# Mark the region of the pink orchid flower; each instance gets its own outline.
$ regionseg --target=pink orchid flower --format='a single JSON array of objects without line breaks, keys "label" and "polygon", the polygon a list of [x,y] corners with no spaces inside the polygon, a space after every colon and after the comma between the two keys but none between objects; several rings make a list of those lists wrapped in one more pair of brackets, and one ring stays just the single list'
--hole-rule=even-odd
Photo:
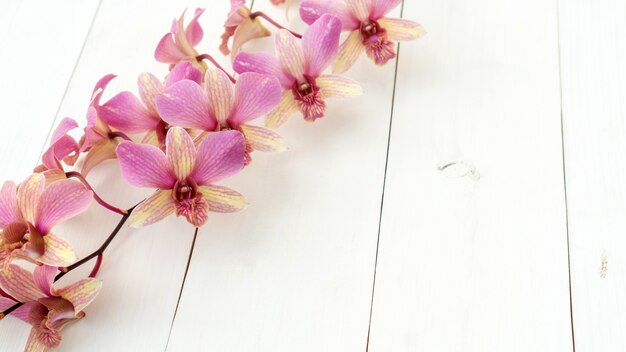
[{"label": "pink orchid flower", "polygon": [[147,133],[143,142],[153,144],[164,148],[167,129],[169,125],[161,119],[156,107],[156,98],[164,89],[181,80],[191,80],[199,84],[202,80],[202,73],[189,62],[183,62],[176,65],[167,77],[164,83],[152,74],[144,73],[140,75],[137,83],[140,99],[130,92],[126,91],[118,94],[97,109],[98,114],[109,126],[129,134]]},{"label": "pink orchid flower", "polygon": [[394,41],[402,41],[418,39],[426,33],[422,26],[414,22],[408,20],[384,17],[400,4],[402,0],[309,0],[302,3],[300,9],[300,15],[304,22],[311,24],[325,14],[331,14],[338,17],[341,21],[343,30],[352,32],[341,46],[339,56],[333,68],[334,72],[338,73],[345,72],[355,63],[361,53],[365,50],[369,58],[379,65],[383,65],[396,56]]},{"label": "pink orchid flower", "polygon": [[240,76],[234,86],[225,73],[217,69],[209,68],[206,73],[203,87],[194,82],[187,80],[181,81],[165,89],[164,93],[156,99],[157,107],[163,119],[170,124],[187,128],[192,128],[210,132],[228,130],[238,130],[245,136],[247,148],[246,161],[249,162],[249,151],[254,150],[273,152],[285,150],[285,144],[279,135],[268,129],[248,124],[252,120],[264,116],[279,103],[281,91],[280,84],[276,78],[264,74],[254,73],[245,73]]},{"label": "pink orchid flower", "polygon": [[[64,326],[85,316],[84,310],[96,297],[101,290],[102,284],[100,280],[93,278],[88,278],[58,289],[53,287],[54,279],[59,272],[57,268],[44,265],[36,267],[32,273],[17,265],[13,264],[4,269],[0,270],[0,286],[16,299],[25,304],[12,313],[12,315],[32,325],[28,340],[24,351],[33,352],[39,352],[58,347],[62,340],[60,332]],[[16,303],[9,299],[0,299],[0,310],[6,309]]]},{"label": "pink orchid flower", "polygon": [[205,68],[203,63],[197,59],[199,55],[195,48],[199,44],[202,39],[204,34],[201,26],[198,21],[199,17],[203,14],[204,9],[196,8],[194,17],[185,29],[184,22],[185,11],[178,20],[174,19],[170,32],[165,35],[159,42],[155,51],[155,59],[160,62],[169,64],[173,66],[182,61],[188,61],[201,70]]},{"label": "pink orchid flower", "polygon": [[76,121],[70,118],[64,118],[60,123],[56,130],[52,134],[50,146],[43,154],[42,159],[42,164],[34,171],[39,172],[43,172],[49,170],[63,170],[62,161],[71,166],[73,166],[77,159],[79,154],[79,147],[77,141],[67,133],[70,131],[79,127]]},{"label": "pink orchid flower", "polygon": [[264,53],[252,53],[242,52],[236,57],[233,67],[238,73],[251,72],[258,72],[272,75],[278,78],[284,89],[282,98],[276,109],[269,114],[266,123],[267,127],[276,128],[283,124],[292,115],[299,110],[307,121],[314,121],[324,116],[326,109],[325,99],[332,98],[346,98],[360,95],[362,91],[359,85],[350,79],[335,75],[327,75],[321,74],[332,62],[336,56],[341,28],[341,22],[335,17],[326,14],[308,28],[303,36],[301,45],[293,35],[286,30],[280,30],[276,36],[275,43],[278,59],[271,55]]},{"label": "pink orchid flower", "polygon": [[[224,25],[226,31],[221,35],[222,43],[219,50],[225,55],[233,54],[232,58],[238,53],[243,44],[254,39],[270,36],[271,34],[263,25],[258,18],[253,19],[250,17],[251,13],[250,9],[245,4],[246,0],[231,0],[231,10]],[[232,50],[228,48],[228,43],[231,37],[233,37]]]},{"label": "pink orchid flower", "polygon": [[47,186],[44,174],[33,174],[18,187],[15,183],[9,181],[5,183],[0,191],[0,246],[0,261],[6,265],[13,257],[24,259],[37,263],[53,266],[64,267],[73,263],[76,259],[73,249],[67,242],[50,232],[56,225],[85,211],[90,205],[93,193],[85,188],[81,183],[67,179],[54,182]]},{"label": "pink orchid flower", "polygon": [[87,125],[85,128],[83,137],[79,143],[80,153],[86,153],[81,172],[85,177],[94,167],[107,160],[116,158],[115,149],[118,145],[117,136],[117,132],[114,132],[107,122],[103,120],[99,114],[99,109],[101,108],[100,101],[105,89],[112,79],[117,76],[110,74],[100,79],[95,85],[87,114]]},{"label": "pink orchid flower", "polygon": [[209,211],[225,213],[239,211],[246,206],[245,197],[231,189],[213,184],[240,171],[244,165],[245,142],[243,137],[238,131],[231,131],[212,133],[205,137],[197,149],[188,133],[180,127],[173,127],[168,130],[166,141],[166,153],[154,146],[138,144],[126,141],[121,143],[117,149],[123,177],[126,181],[135,186],[142,187],[159,188],[154,194],[135,208],[129,220],[132,227],[140,227],[154,223],[174,213],[178,216],[184,216],[193,226],[200,227],[206,223]]}]

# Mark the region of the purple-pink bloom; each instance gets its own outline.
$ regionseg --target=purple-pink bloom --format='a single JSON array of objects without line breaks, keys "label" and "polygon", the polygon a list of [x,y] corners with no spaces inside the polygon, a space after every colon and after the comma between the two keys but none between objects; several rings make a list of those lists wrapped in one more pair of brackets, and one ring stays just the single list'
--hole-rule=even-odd
[{"label": "purple-pink bloom", "polygon": [[[53,288],[54,278],[59,273],[58,268],[44,265],[38,266],[31,272],[17,265],[12,264],[0,270],[0,287],[14,298],[24,303],[21,307],[12,313],[12,315],[32,325],[29,337],[24,351],[33,352],[42,352],[59,346],[62,339],[60,331],[64,326],[85,316],[84,310],[96,297],[101,290],[102,284],[100,280],[93,278],[84,279],[67,286],[60,288]],[[15,303],[10,299],[0,297],[0,310],[6,309]]]},{"label": "purple-pink bloom", "polygon": [[[221,35],[222,43],[219,50],[225,55],[233,54],[233,58],[238,52],[242,45],[248,41],[259,38],[272,35],[263,25],[258,18],[251,19],[251,11],[245,4],[246,0],[231,0],[231,9],[224,26],[226,31]],[[233,37],[232,50],[228,48],[228,43],[231,37]]]},{"label": "purple-pink bloom", "polygon": [[[283,140],[273,131],[257,126],[253,126],[247,123],[265,115],[274,109],[280,100],[281,88],[277,79],[269,75],[257,73],[243,73],[234,85],[226,74],[219,69],[209,68],[206,73],[203,86],[188,80],[182,80],[165,89],[164,93],[156,98],[157,108],[163,119],[170,124],[186,128],[198,129],[209,132],[229,130],[238,130],[244,135],[249,149],[263,151],[280,151],[286,149]],[[249,162],[249,152],[246,156]]]},{"label": "purple-pink bloom", "polygon": [[184,27],[184,19],[185,13],[183,13],[178,20],[174,20],[170,31],[159,42],[155,51],[155,56],[156,60],[163,63],[167,63],[173,66],[182,61],[188,61],[198,68],[203,70],[202,63],[197,58],[199,55],[195,48],[199,44],[203,37],[203,30],[198,21],[199,17],[203,14],[204,9],[196,8],[194,17],[186,27]]},{"label": "purple-pink bloom", "polygon": [[79,155],[79,147],[77,141],[67,133],[70,131],[79,127],[78,124],[72,118],[64,118],[52,135],[49,148],[42,154],[42,165],[38,166],[35,171],[38,172],[43,172],[55,170],[64,170],[62,163],[63,162],[71,166],[73,166]]},{"label": "purple-pink bloom", "polygon": [[119,93],[97,109],[98,114],[108,125],[125,133],[130,134],[146,133],[144,142],[164,147],[166,134],[169,125],[162,120],[156,106],[156,97],[162,93],[164,89],[181,80],[191,80],[199,84],[202,80],[202,73],[189,62],[185,61],[176,65],[163,83],[157,77],[150,73],[142,73],[139,77],[137,82],[140,99],[132,93],[127,91]]},{"label": "purple-pink bloom", "polygon": [[200,227],[207,222],[209,212],[219,212],[223,213],[239,211],[245,207],[246,203],[244,197],[236,191],[214,184],[240,171],[244,165],[245,143],[243,136],[237,131],[230,131],[211,133],[204,138],[197,149],[192,139],[184,129],[179,127],[173,127],[168,130],[166,141],[166,149],[165,154],[161,149],[151,145],[137,144],[127,141],[121,143],[117,148],[117,152],[123,176],[126,181],[135,186],[142,187],[159,188],[154,194],[135,208],[129,220],[131,226],[140,227],[154,223],[174,213],[178,216],[184,216],[193,226]]},{"label": "purple-pink bloom", "polygon": [[76,259],[73,249],[67,242],[50,232],[56,225],[85,211],[90,205],[93,193],[85,188],[81,183],[67,179],[54,182],[47,186],[44,174],[35,173],[18,186],[12,182],[5,182],[0,192],[0,259],[1,266],[6,264],[14,257],[52,266],[62,267],[72,264]]},{"label": "purple-pink bloom", "polygon": [[275,45],[278,58],[265,53],[252,53],[242,52],[236,58],[233,66],[238,73],[257,72],[272,75],[278,78],[284,90],[281,101],[275,110],[268,115],[266,126],[273,128],[280,126],[293,114],[299,110],[307,121],[315,121],[325,115],[327,98],[344,98],[357,96],[362,93],[360,86],[355,82],[347,78],[335,75],[326,75],[322,72],[333,63],[338,50],[341,22],[335,17],[328,15],[324,15],[306,30],[301,42],[287,30],[280,30],[275,39]]},{"label": "purple-pink bloom", "polygon": [[301,18],[308,24],[314,23],[317,19],[327,13],[336,16],[341,20],[343,30],[352,32],[341,46],[338,61],[334,64],[333,71],[339,73],[346,71],[355,63],[361,53],[365,50],[369,58],[379,65],[383,65],[396,56],[394,41],[414,40],[424,35],[425,31],[422,26],[412,21],[386,17],[386,15],[400,4],[402,0],[307,0],[302,3],[300,9]]}]

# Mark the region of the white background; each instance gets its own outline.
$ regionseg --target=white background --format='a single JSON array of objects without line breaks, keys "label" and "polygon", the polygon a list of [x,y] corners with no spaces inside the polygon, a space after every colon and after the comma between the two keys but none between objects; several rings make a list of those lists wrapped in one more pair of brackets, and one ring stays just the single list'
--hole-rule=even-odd
[{"label": "white background", "polygon": [[[574,351],[616,351],[626,351],[626,181],[626,1],[614,0],[408,0],[392,14],[421,22],[430,32],[423,40],[401,44],[398,60],[380,69],[363,57],[349,75],[362,83],[366,95],[355,100],[330,103],[328,118],[311,125],[296,118],[281,130],[291,149],[278,155],[256,155],[252,166],[226,184],[244,193],[251,205],[243,214],[213,215],[193,245],[193,229],[178,218],[141,230],[124,229],[107,254],[101,273],[105,289],[88,309],[86,318],[64,330],[63,351],[368,351]],[[167,67],[152,60],[156,43],[184,8],[208,7],[201,20],[206,36],[199,50],[216,55],[229,2],[225,0],[61,0],[57,1],[0,0],[0,179],[23,180],[35,165],[52,128],[65,115],[83,121],[93,85],[105,73],[119,74],[107,94],[135,88],[137,74],[146,71],[164,75]],[[79,257],[94,251],[119,219],[94,205],[89,212],[55,230],[75,244]],[[134,190],[122,183],[115,162],[97,168],[89,179],[104,198],[125,209],[140,200],[150,190]],[[0,351],[22,350],[30,327],[9,317],[0,322]],[[254,10],[264,10],[286,24],[284,9],[271,6],[268,0],[255,0]],[[290,24],[301,31],[295,6],[289,14]],[[271,50],[271,40],[263,40],[250,48]]]}]

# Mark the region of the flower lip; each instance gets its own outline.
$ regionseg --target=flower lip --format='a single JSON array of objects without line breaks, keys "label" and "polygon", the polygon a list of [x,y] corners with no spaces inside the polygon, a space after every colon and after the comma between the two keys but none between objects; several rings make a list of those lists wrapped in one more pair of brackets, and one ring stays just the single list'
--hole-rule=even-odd
[{"label": "flower lip", "polygon": [[377,21],[373,20],[367,20],[361,23],[360,31],[365,38],[369,38],[380,33],[382,28],[381,28]]},{"label": "flower lip", "polygon": [[316,80],[312,77],[305,75],[304,78],[305,78],[304,82],[300,82],[296,81],[293,87],[294,97],[302,99],[306,97],[314,94],[320,90],[316,83]]},{"label": "flower lip", "polygon": [[182,202],[186,201],[193,200],[198,196],[198,186],[196,182],[190,178],[186,178],[188,179],[182,181],[178,180],[174,187],[173,192],[174,199],[178,202]]}]

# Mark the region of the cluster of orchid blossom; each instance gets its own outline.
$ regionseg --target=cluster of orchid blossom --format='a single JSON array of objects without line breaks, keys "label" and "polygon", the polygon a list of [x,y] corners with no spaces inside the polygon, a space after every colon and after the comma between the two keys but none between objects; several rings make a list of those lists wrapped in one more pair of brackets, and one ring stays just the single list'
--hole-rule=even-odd
[{"label": "cluster of orchid blossom", "polygon": [[[217,183],[239,172],[251,163],[253,151],[277,152],[285,150],[285,142],[274,130],[294,115],[300,114],[309,122],[326,116],[326,99],[355,97],[361,94],[360,84],[339,74],[349,69],[363,52],[377,64],[382,65],[395,57],[395,41],[417,39],[425,33],[416,22],[385,17],[402,0],[312,0],[301,2],[300,16],[309,26],[303,35],[290,31],[262,12],[251,12],[243,0],[231,0],[231,10],[226,21],[221,52],[232,55],[233,77],[208,54],[200,54],[196,49],[204,34],[199,20],[204,10],[197,9],[192,20],[185,27],[184,14],[174,21],[170,31],[159,42],[155,52],[156,61],[168,64],[170,69],[164,80],[145,72],[138,77],[138,96],[125,90],[102,104],[103,93],[115,75],[107,75],[96,83],[87,111],[83,137],[78,141],[69,134],[79,123],[69,118],[63,119],[51,138],[51,142],[35,172],[21,183],[5,182],[0,191],[0,319],[10,314],[32,325],[26,351],[41,351],[57,347],[61,341],[60,331],[63,326],[84,316],[84,308],[94,300],[101,288],[101,281],[96,279],[104,251],[126,222],[135,227],[150,225],[171,215],[184,216],[196,229],[206,224],[210,212],[227,213],[239,211],[247,205],[240,193]],[[86,211],[93,200],[123,217],[107,240],[97,251],[79,261],[69,243],[52,232],[55,226]],[[110,158],[118,161],[124,179],[133,186],[156,189],[154,193],[131,209],[120,209],[105,202],[93,190],[85,178],[97,166]],[[243,43],[272,34],[262,24],[262,19],[279,28],[275,36],[275,54],[241,51]],[[64,275],[94,259],[96,264],[88,277],[60,288],[53,287]],[[264,127],[252,122],[266,116]],[[342,31],[350,32],[342,44],[340,39]],[[291,1],[271,0],[275,5]],[[333,74],[325,73],[331,65]]]}]

